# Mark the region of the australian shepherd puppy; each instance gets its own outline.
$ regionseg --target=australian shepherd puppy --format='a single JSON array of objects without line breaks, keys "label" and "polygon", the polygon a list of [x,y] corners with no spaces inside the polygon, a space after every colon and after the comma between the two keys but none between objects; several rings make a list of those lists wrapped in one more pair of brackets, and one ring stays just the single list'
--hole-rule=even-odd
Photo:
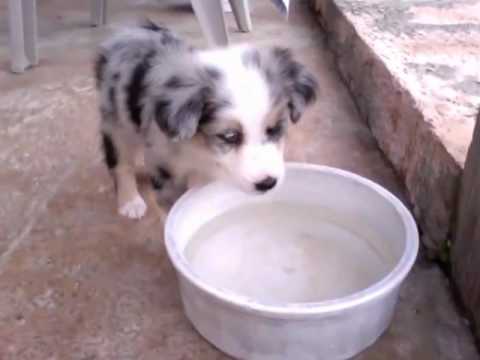
[{"label": "australian shepherd puppy", "polygon": [[316,99],[317,84],[311,73],[295,59],[289,50],[281,47],[260,48],[244,45],[208,50],[194,50],[167,29],[146,21],[143,25],[119,33],[101,45],[95,63],[95,72],[99,94],[101,121],[101,132],[105,161],[116,184],[118,212],[126,217],[138,219],[146,213],[147,207],[137,188],[135,173],[135,161],[141,157],[160,201],[170,203],[187,188],[193,184],[218,179],[230,181],[246,192],[265,193],[280,183],[284,174],[284,136],[290,124],[299,121],[304,109]]}]

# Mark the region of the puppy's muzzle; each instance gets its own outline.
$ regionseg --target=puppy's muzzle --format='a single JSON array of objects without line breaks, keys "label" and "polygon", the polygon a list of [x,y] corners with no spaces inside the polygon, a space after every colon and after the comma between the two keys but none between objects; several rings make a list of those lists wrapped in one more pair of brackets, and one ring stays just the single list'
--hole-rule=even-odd
[{"label": "puppy's muzzle", "polygon": [[255,189],[260,192],[266,192],[274,188],[275,187],[277,183],[277,179],[269,176],[262,180],[262,181],[255,183]]}]

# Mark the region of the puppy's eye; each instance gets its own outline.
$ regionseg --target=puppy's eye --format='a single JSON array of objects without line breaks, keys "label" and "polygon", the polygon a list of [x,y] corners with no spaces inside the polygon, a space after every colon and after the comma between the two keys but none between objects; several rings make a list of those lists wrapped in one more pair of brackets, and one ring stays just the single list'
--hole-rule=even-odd
[{"label": "puppy's eye", "polygon": [[283,132],[283,123],[284,122],[280,121],[273,126],[269,127],[266,130],[267,137],[274,140],[279,139]]},{"label": "puppy's eye", "polygon": [[215,136],[227,144],[232,145],[239,145],[242,141],[242,133],[236,130],[230,130],[223,133],[218,134]]}]

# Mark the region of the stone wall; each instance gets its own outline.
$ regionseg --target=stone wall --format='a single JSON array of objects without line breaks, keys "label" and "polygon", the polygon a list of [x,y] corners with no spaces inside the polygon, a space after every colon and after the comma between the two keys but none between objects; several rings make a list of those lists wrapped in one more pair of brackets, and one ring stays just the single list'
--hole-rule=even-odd
[{"label": "stone wall", "polygon": [[452,1],[338,0],[315,0],[314,4],[320,23],[327,32],[329,44],[336,57],[338,68],[352,94],[362,116],[368,123],[380,147],[392,163],[406,185],[413,210],[422,231],[422,240],[431,256],[447,260],[454,223],[460,178],[474,125],[476,108],[480,102],[480,1]]},{"label": "stone wall", "polygon": [[480,191],[478,191],[480,186],[480,110],[479,112],[472,142],[472,144],[469,150],[462,179],[462,183],[458,214],[457,229],[452,254],[452,274],[464,305],[475,324],[476,335],[480,340],[480,224]]}]

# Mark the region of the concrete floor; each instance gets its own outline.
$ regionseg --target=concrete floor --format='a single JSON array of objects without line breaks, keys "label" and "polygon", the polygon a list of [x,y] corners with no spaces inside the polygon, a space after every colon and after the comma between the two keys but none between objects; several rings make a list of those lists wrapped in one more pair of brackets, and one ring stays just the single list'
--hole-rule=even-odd
[{"label": "concrete floor", "polygon": [[[102,164],[98,148],[96,99],[90,64],[94,46],[118,25],[132,22],[143,14],[172,27],[199,46],[205,45],[198,26],[189,9],[169,9],[158,7],[154,1],[120,0],[111,3],[109,26],[102,29],[88,28],[88,9],[77,2],[46,0],[39,3],[41,66],[22,75],[8,74],[4,2],[0,6],[0,248],[0,360],[125,359],[211,360],[227,358],[202,339],[192,328],[182,313],[173,270],[166,256],[162,238],[162,225],[158,213],[151,211],[139,223],[123,219],[116,215],[112,182]],[[404,199],[403,188],[377,146],[367,126],[360,120],[349,94],[337,75],[334,63],[324,44],[324,37],[311,13],[303,3],[295,4],[290,25],[282,20],[267,1],[255,1],[253,9],[254,32],[250,34],[238,34],[229,17],[233,42],[249,41],[287,45],[293,48],[316,73],[322,90],[320,100],[290,135],[288,151],[289,159],[337,166],[373,179]],[[466,322],[455,310],[447,281],[437,267],[420,259],[404,286],[392,326],[380,340],[356,359],[474,360],[478,357]]]}]

